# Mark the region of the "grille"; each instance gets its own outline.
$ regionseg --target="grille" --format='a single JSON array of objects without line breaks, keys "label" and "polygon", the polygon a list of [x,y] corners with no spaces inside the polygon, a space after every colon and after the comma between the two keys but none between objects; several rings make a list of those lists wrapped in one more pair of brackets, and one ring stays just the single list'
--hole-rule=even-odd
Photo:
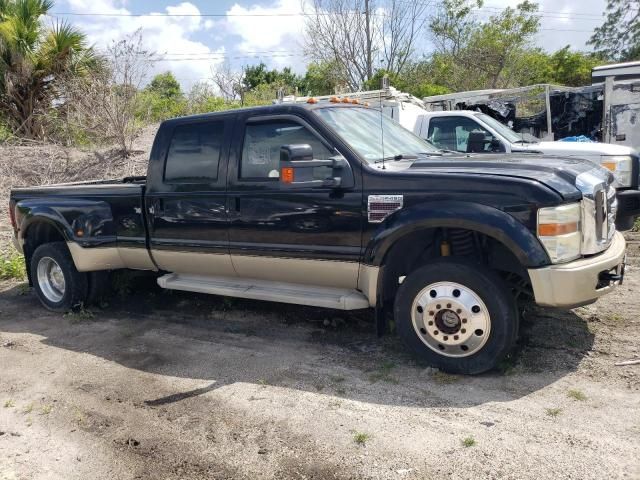
[{"label": "grille", "polygon": [[387,216],[403,207],[403,195],[368,195],[368,221],[371,223],[381,223]]},{"label": "grille", "polygon": [[602,173],[597,170],[592,170],[579,175],[576,179],[576,186],[583,192],[582,209],[582,234],[583,234],[581,251],[583,255],[597,254],[608,247],[615,233],[615,219],[618,205],[614,188],[608,184],[607,178],[602,176]]}]

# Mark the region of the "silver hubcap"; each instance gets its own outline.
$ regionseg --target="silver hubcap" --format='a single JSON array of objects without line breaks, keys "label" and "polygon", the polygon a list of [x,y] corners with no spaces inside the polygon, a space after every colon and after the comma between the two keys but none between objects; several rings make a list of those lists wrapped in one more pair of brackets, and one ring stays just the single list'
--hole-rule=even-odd
[{"label": "silver hubcap", "polygon": [[49,257],[44,257],[39,260],[37,268],[37,279],[40,289],[45,297],[51,302],[56,303],[60,301],[64,295],[66,285],[64,275],[61,268],[55,260]]},{"label": "silver hubcap", "polygon": [[442,355],[450,357],[464,357],[474,354],[483,347],[490,335],[491,322],[489,313],[484,303],[474,291],[460,284],[453,282],[438,282],[429,285],[419,292],[412,305],[412,322],[417,335],[430,349]]}]

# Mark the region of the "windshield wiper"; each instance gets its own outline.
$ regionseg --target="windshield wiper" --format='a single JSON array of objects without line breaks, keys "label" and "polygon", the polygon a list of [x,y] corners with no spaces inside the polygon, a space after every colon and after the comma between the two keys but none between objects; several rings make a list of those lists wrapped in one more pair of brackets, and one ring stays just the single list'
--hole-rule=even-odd
[{"label": "windshield wiper", "polygon": [[419,157],[419,155],[424,156],[431,156],[429,155],[438,156],[442,156],[442,153],[438,152],[419,152],[419,154],[398,154],[390,156],[384,157],[384,159],[379,159],[374,162],[376,163],[380,163],[384,161],[388,161],[413,160],[417,160]]},{"label": "windshield wiper", "polygon": [[521,139],[514,142],[512,143],[521,144],[533,144],[538,142],[528,141],[530,140],[528,140]]}]

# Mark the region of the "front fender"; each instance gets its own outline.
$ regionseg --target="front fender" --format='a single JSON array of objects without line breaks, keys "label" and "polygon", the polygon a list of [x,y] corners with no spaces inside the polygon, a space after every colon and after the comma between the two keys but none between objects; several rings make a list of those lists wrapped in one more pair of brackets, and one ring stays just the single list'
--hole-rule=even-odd
[{"label": "front fender", "polygon": [[539,240],[523,224],[507,213],[490,206],[468,202],[452,201],[442,201],[419,204],[400,210],[389,216],[374,233],[365,250],[365,264],[381,266],[386,255],[396,241],[406,235],[419,230],[433,228],[456,228],[477,231],[495,239],[506,246],[526,269],[550,264],[550,260]]},{"label": "front fender", "polygon": [[67,242],[72,241],[84,246],[95,246],[115,242],[116,235],[111,208],[106,202],[74,199],[44,198],[28,199],[17,202],[16,207],[16,221],[19,232],[17,237],[23,241],[28,237],[30,227],[39,223],[47,223],[56,229]]}]

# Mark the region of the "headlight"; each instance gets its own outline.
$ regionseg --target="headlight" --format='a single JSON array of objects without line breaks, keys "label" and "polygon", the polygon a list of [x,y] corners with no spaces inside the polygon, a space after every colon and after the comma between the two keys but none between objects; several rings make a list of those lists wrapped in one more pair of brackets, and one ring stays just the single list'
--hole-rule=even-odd
[{"label": "headlight", "polygon": [[613,173],[615,179],[614,186],[617,187],[630,187],[632,183],[633,157],[629,155],[623,155],[619,156],[601,156],[601,165],[609,170]]},{"label": "headlight", "polygon": [[542,208],[538,210],[538,220],[537,231],[538,237],[543,245],[553,263],[559,263],[572,260],[580,256],[581,242],[580,219],[581,221],[581,207],[580,203],[575,203],[554,207]]}]

